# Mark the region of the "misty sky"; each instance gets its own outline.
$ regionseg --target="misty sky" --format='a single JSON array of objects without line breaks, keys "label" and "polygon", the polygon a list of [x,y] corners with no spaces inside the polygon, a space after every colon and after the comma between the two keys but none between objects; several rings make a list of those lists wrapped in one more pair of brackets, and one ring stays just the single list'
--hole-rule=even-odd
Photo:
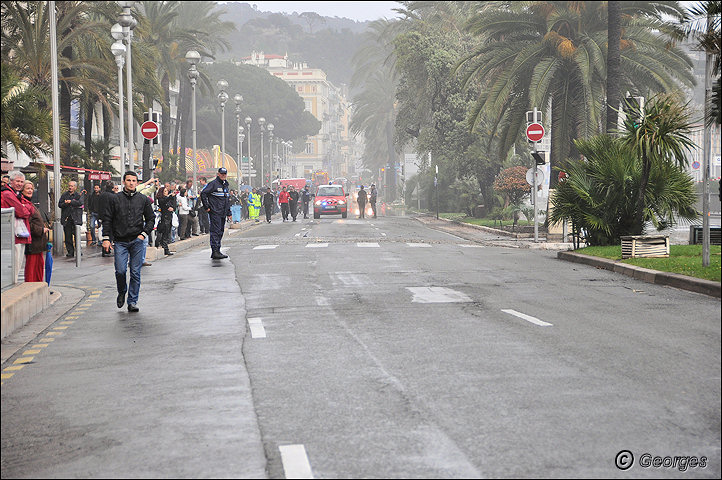
[{"label": "misty sky", "polygon": [[288,13],[312,11],[324,16],[337,17],[344,17],[358,21],[375,20],[383,17],[394,18],[398,15],[391,10],[401,6],[398,2],[392,1],[314,1],[246,1],[233,3],[247,3],[251,5],[256,5],[259,11],[282,12]]}]

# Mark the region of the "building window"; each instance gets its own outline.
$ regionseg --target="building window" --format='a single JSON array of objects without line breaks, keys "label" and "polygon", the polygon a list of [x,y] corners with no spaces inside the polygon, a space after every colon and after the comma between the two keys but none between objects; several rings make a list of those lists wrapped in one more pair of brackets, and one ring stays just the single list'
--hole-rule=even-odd
[{"label": "building window", "polygon": [[313,144],[309,142],[305,144],[305,153],[310,155],[314,153],[314,151]]}]

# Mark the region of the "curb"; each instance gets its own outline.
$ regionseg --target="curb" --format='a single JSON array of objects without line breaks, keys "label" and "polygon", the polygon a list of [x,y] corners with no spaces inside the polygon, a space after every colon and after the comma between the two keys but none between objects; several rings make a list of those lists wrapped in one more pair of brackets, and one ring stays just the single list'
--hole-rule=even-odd
[{"label": "curb", "polygon": [[[501,244],[493,242],[488,243],[498,246],[513,248],[525,248],[537,250],[551,250],[560,251],[573,250],[573,244],[569,243],[533,242],[533,238],[530,238],[524,234],[517,234],[484,226],[471,224],[454,220],[447,219],[440,217],[439,220],[461,226],[475,229],[504,236],[510,237],[510,241],[518,241],[517,245]],[[426,222],[420,219],[422,217],[428,217],[428,215],[420,215],[413,218],[426,225]]]},{"label": "curb", "polygon": [[622,263],[618,261],[585,255],[577,253],[565,251],[561,251],[557,253],[557,258],[575,263],[579,263],[623,274],[642,281],[649,283],[674,287],[719,298],[722,296],[722,284],[713,281],[701,279],[684,275],[654,270]]},{"label": "curb", "polygon": [[44,282],[31,282],[29,283],[21,283],[3,292],[1,298],[2,306],[1,335],[3,339],[22,327],[34,316],[46,308],[50,303],[49,285]]}]

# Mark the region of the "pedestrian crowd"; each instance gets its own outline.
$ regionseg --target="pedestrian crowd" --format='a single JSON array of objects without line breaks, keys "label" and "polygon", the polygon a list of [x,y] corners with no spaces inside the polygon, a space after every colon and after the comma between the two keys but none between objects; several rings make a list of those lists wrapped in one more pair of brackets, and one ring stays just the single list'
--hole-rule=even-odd
[{"label": "pedestrian crowd", "polygon": [[[229,258],[220,249],[226,222],[237,223],[245,219],[259,224],[262,207],[267,223],[271,223],[272,215],[280,211],[283,222],[296,221],[299,214],[307,219],[313,196],[308,185],[299,191],[293,185],[262,189],[242,184],[239,191],[229,189],[226,168],[219,168],[215,179],[210,182],[203,176],[198,178],[199,188],[195,189],[192,180],[161,183],[159,179],[152,178],[143,183],[138,183],[137,173],[130,171],[124,173],[121,186],[107,180],[102,185],[94,184],[90,193],[85,190],[78,191],[77,181],[71,179],[58,201],[67,257],[74,257],[80,239],[76,238],[77,226],[82,225],[85,210],[91,246],[102,247],[102,256],[114,256],[118,309],[127,302],[129,312],[137,312],[141,267],[153,265],[145,260],[146,249],[155,230],[155,247],[162,248],[165,255],[173,255],[168,244],[195,236],[209,234],[212,260]],[[43,282],[46,278],[44,254],[50,249],[50,218],[40,210],[33,183],[27,180],[22,172],[14,171],[2,176],[2,208],[15,208],[15,260],[19,267],[25,259],[24,277],[26,282]],[[366,202],[370,204],[375,219],[377,191],[373,183],[368,194],[362,185],[357,197],[361,219],[364,216]],[[130,282],[126,279],[130,268]]]}]

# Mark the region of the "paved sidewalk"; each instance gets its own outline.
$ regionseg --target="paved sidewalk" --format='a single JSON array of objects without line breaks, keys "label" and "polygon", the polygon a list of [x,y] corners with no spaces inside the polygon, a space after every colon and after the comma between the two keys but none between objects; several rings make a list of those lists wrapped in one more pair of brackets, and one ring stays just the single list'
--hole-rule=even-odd
[{"label": "paved sidewalk", "polygon": [[[253,404],[252,391],[242,351],[247,328],[245,305],[231,260],[211,261],[207,234],[190,248],[181,247],[176,255],[154,261],[152,266],[143,268],[138,314],[130,314],[125,307],[117,309],[113,259],[90,254],[77,269],[73,260],[57,262],[51,286],[58,300],[2,342],[2,478],[65,478],[202,478],[267,478],[265,454]],[[255,226],[251,223],[241,229],[226,231],[224,244],[240,232]]]}]

